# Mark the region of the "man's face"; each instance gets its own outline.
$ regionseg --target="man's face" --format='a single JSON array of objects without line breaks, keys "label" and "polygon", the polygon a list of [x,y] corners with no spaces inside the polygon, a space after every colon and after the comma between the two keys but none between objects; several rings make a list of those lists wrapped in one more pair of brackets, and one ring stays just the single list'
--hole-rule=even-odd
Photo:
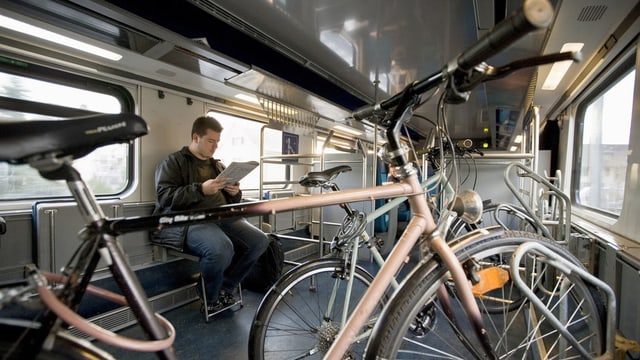
[{"label": "man's face", "polygon": [[211,158],[217,149],[221,134],[210,129],[208,129],[204,136],[193,135],[197,146],[197,152],[196,156],[203,159]]}]

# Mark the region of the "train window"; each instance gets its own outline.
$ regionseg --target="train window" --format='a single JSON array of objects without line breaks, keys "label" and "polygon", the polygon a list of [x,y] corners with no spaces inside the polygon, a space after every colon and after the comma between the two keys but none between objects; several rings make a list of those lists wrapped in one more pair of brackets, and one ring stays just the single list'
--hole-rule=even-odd
[{"label": "train window", "polygon": [[579,205],[610,214],[619,215],[622,208],[626,175],[628,147],[629,143],[635,79],[635,70],[628,70],[605,83],[609,84],[578,107],[577,119],[579,124],[576,144],[580,147],[577,152],[574,191],[576,201]]},{"label": "train window", "polygon": [[[91,80],[82,79],[82,85],[74,86],[74,80],[64,84],[20,74],[12,71],[11,73],[0,70],[0,95],[3,99],[3,105],[0,109],[0,121],[54,120],[80,115],[100,112],[105,113],[118,113],[125,110],[123,104],[130,103],[129,99],[125,100],[121,94],[103,92],[103,88],[97,85],[92,91]],[[74,164],[97,196],[112,196],[124,191],[129,183],[129,160],[131,156],[128,144],[117,144],[100,148],[82,158],[75,160]],[[69,191],[63,182],[58,181],[54,182],[44,179],[30,165],[12,165],[0,162],[0,200],[7,201],[64,197],[69,196]],[[54,78],[57,71],[47,71],[47,78]],[[35,67],[24,66],[35,73],[42,73]]]},{"label": "train window", "polygon": [[[264,123],[247,119],[224,113],[209,111],[208,114],[218,119],[224,128],[220,146],[215,155],[227,165],[234,161],[260,161],[260,134]],[[264,156],[277,156],[282,154],[282,131],[266,128],[264,136],[268,140],[263,144]],[[264,168],[264,181],[280,182],[287,179],[287,167],[283,164],[273,164],[265,163]],[[241,181],[241,189],[246,190],[258,190],[260,186],[260,178],[259,169],[256,169]],[[263,185],[264,189],[284,188],[281,184]]]}]

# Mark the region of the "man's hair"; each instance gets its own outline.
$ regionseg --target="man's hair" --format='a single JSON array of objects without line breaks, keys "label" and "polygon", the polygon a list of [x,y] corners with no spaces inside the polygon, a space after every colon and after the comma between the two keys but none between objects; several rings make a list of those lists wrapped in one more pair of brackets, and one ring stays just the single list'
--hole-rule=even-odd
[{"label": "man's hair", "polygon": [[219,121],[213,117],[207,116],[201,116],[196,119],[193,124],[191,133],[192,137],[195,134],[199,136],[204,136],[209,128],[215,132],[222,133],[223,128]]}]

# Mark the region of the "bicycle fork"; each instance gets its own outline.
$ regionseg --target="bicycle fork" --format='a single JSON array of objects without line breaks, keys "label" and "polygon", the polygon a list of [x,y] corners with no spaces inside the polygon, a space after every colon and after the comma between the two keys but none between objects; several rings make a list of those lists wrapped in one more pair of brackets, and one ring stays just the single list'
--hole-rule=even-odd
[{"label": "bicycle fork", "polygon": [[[468,280],[464,269],[442,237],[436,235],[430,239],[430,246],[432,250],[439,254],[446,268],[450,270],[451,275],[458,291],[461,303],[478,339],[481,343],[485,352],[485,357],[491,359],[497,359],[497,355],[494,351],[486,329],[479,309],[471,290],[471,286],[468,285]],[[437,295],[446,311],[452,312],[448,298],[448,295],[443,285],[441,285]],[[460,333],[456,336],[462,336]]]}]

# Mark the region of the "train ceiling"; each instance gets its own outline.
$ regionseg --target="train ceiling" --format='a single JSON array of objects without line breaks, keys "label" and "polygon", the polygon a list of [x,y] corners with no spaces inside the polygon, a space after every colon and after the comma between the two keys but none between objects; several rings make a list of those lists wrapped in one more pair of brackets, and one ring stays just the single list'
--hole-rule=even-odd
[{"label": "train ceiling", "polygon": [[[329,128],[333,120],[340,121],[352,110],[362,105],[389,97],[406,84],[436,71],[522,3],[515,0],[308,0],[304,1],[278,0],[167,0],[162,2],[147,0],[72,0],[68,1],[2,0],[0,6],[9,14],[34,17],[44,24],[82,35],[88,39],[117,48],[130,50],[128,68],[107,63],[87,63],[98,70],[126,77],[142,77],[150,82],[167,83],[179,74],[189,81],[189,87],[206,95],[228,97],[233,87],[287,103],[314,113],[321,113]],[[556,91],[540,91],[541,79],[550,71],[548,67],[521,70],[506,78],[476,88],[466,105],[451,107],[448,114],[449,128],[455,138],[486,136],[484,128],[490,128],[491,143],[512,143],[514,134],[521,131],[525,115],[522,110],[531,104],[540,105],[542,117],[555,117],[569,99],[568,88],[575,94],[587,81],[577,84],[563,83]],[[638,0],[618,0],[614,7],[603,1],[556,0],[557,20],[552,30],[532,33],[490,61],[491,65],[500,65],[524,57],[559,51],[562,44],[569,41],[583,41],[584,63],[571,66],[568,77],[575,78],[590,63],[589,74],[594,73],[593,65],[604,66],[596,57],[605,58],[625,34],[618,24],[637,27]],[[31,43],[21,45],[14,35],[0,33],[0,46],[30,54],[44,53],[45,49]],[[75,64],[83,64],[75,54],[46,46],[46,51]],[[426,136],[431,124],[416,118],[409,123],[415,134]],[[418,113],[428,119],[436,119],[435,100]],[[512,120],[502,141],[498,120],[502,117]],[[204,76],[190,78],[189,73]]]}]

